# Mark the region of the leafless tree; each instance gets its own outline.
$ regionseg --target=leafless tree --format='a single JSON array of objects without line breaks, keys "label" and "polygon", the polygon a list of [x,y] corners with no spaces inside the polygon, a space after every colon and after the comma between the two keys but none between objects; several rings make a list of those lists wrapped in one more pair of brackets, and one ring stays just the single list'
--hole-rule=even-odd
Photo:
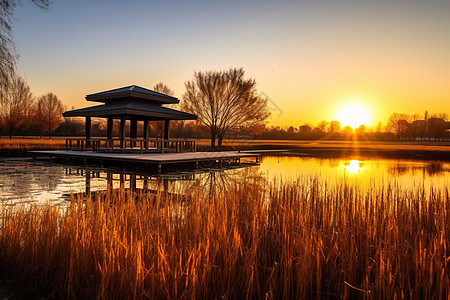
[{"label": "leafless tree", "polygon": [[153,90],[158,92],[161,93],[171,96],[175,95],[174,94],[173,90],[171,90],[168,86],[161,82],[158,82],[153,88]]},{"label": "leafless tree", "polygon": [[[14,79],[15,71],[15,65],[17,58],[14,42],[12,36],[12,22],[15,6],[22,4],[22,0],[0,0],[0,103],[4,101],[6,88]],[[44,10],[48,8],[49,4],[49,0],[31,0],[35,5]]]},{"label": "leafless tree", "polygon": [[325,133],[329,123],[327,121],[323,120],[321,121],[320,121],[314,129],[314,132],[319,133]]},{"label": "leafless tree", "polygon": [[255,127],[255,124],[264,124],[270,113],[267,109],[267,99],[262,98],[257,95],[256,86],[256,81],[253,79],[244,79],[244,69],[231,68],[225,71],[216,71],[194,72],[194,79],[185,83],[186,91],[183,97],[183,109],[198,116],[198,123],[207,129],[211,137],[211,146],[215,148],[216,138],[218,142],[218,146],[221,146],[223,139],[227,133],[238,128],[250,128]]},{"label": "leafless tree", "polygon": [[341,126],[340,122],[336,120],[332,120],[330,123],[329,130],[330,133],[339,133],[341,128]]},{"label": "leafless tree", "polygon": [[14,131],[21,126],[25,127],[29,124],[34,97],[27,83],[21,77],[15,77],[5,89],[3,101],[0,107],[0,112],[3,125],[8,132],[11,139]]},{"label": "leafless tree", "polygon": [[396,134],[399,140],[405,135],[408,129],[409,125],[409,121],[410,117],[406,114],[393,113],[389,118],[387,126],[387,130]]},{"label": "leafless tree", "polygon": [[[185,121],[183,120],[179,120],[175,121],[170,121],[171,125],[170,126],[171,128],[170,133],[171,131],[171,136],[176,137],[181,137],[183,129],[185,125]],[[152,89],[156,91],[170,96],[174,96],[174,93],[172,89],[163,83],[159,81]],[[150,128],[151,127],[153,132],[154,132],[159,136],[163,135],[162,134],[163,128],[163,124],[161,123],[157,123],[155,124],[150,124]],[[177,104],[168,104],[167,107],[174,109],[179,109],[181,105]]]},{"label": "leafless tree", "polygon": [[62,121],[62,114],[64,111],[64,107],[61,101],[57,96],[52,93],[49,93],[45,95],[38,98],[37,105],[36,117],[39,128],[41,132],[48,131],[49,137],[51,137],[51,133],[57,128]]}]

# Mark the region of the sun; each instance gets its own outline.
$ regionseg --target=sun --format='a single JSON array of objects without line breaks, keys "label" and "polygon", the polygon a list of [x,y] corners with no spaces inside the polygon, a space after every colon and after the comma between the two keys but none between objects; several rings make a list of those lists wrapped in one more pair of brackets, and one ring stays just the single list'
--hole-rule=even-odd
[{"label": "sun", "polygon": [[370,124],[371,118],[369,110],[361,104],[356,104],[348,104],[344,106],[338,111],[337,115],[337,119],[343,127],[348,126],[355,128],[359,127],[361,125],[367,126]]}]

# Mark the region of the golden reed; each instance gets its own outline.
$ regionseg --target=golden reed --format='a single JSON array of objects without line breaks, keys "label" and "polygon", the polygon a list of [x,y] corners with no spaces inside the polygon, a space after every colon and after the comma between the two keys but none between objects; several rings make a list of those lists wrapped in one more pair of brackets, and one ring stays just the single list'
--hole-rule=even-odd
[{"label": "golden reed", "polygon": [[26,296],[76,299],[140,299],[144,298],[167,299],[205,298],[250,299],[360,298],[364,299],[409,298],[447,298],[450,290],[449,273],[450,247],[449,243],[450,217],[449,189],[430,190],[403,190],[393,185],[365,189],[342,182],[331,184],[312,178],[303,178],[294,183],[259,183],[250,179],[231,184],[223,191],[205,194],[199,186],[184,190],[184,197],[160,192],[150,195],[121,191],[110,194],[105,192],[94,201],[74,199],[67,209],[54,206],[19,208],[1,207],[0,264],[3,278],[15,279]]}]

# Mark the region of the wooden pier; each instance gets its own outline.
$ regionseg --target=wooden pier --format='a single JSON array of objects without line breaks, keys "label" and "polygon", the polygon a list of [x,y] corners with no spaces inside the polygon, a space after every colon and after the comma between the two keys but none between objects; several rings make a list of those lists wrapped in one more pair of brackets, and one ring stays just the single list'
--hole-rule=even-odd
[{"label": "wooden pier", "polygon": [[209,152],[195,152],[173,153],[115,153],[101,152],[85,151],[63,150],[49,150],[47,151],[30,151],[30,153],[36,157],[48,157],[60,160],[74,159],[78,160],[81,159],[85,162],[92,162],[102,164],[105,162],[112,162],[115,164],[121,164],[132,163],[141,165],[145,167],[149,165],[156,166],[160,173],[164,165],[181,166],[194,164],[197,168],[201,162],[230,163],[240,164],[242,158],[255,159],[254,162],[256,165],[259,161],[260,153],[247,153],[235,151]]}]

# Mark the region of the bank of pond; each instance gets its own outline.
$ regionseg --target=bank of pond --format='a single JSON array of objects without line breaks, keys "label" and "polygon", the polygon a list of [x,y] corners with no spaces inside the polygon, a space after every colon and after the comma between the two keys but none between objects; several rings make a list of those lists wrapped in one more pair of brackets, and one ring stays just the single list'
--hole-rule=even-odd
[{"label": "bank of pond", "polygon": [[401,298],[444,298],[449,294],[450,286],[448,267],[450,218],[449,175],[450,163],[437,161],[397,160],[352,157],[345,159],[323,159],[293,156],[267,156],[261,160],[260,165],[241,168],[223,169],[211,168],[189,172],[175,172],[168,174],[140,174],[119,170],[62,165],[30,160],[7,160],[0,163],[0,276],[12,286],[9,296],[20,298],[41,297],[89,299],[200,298]]}]

